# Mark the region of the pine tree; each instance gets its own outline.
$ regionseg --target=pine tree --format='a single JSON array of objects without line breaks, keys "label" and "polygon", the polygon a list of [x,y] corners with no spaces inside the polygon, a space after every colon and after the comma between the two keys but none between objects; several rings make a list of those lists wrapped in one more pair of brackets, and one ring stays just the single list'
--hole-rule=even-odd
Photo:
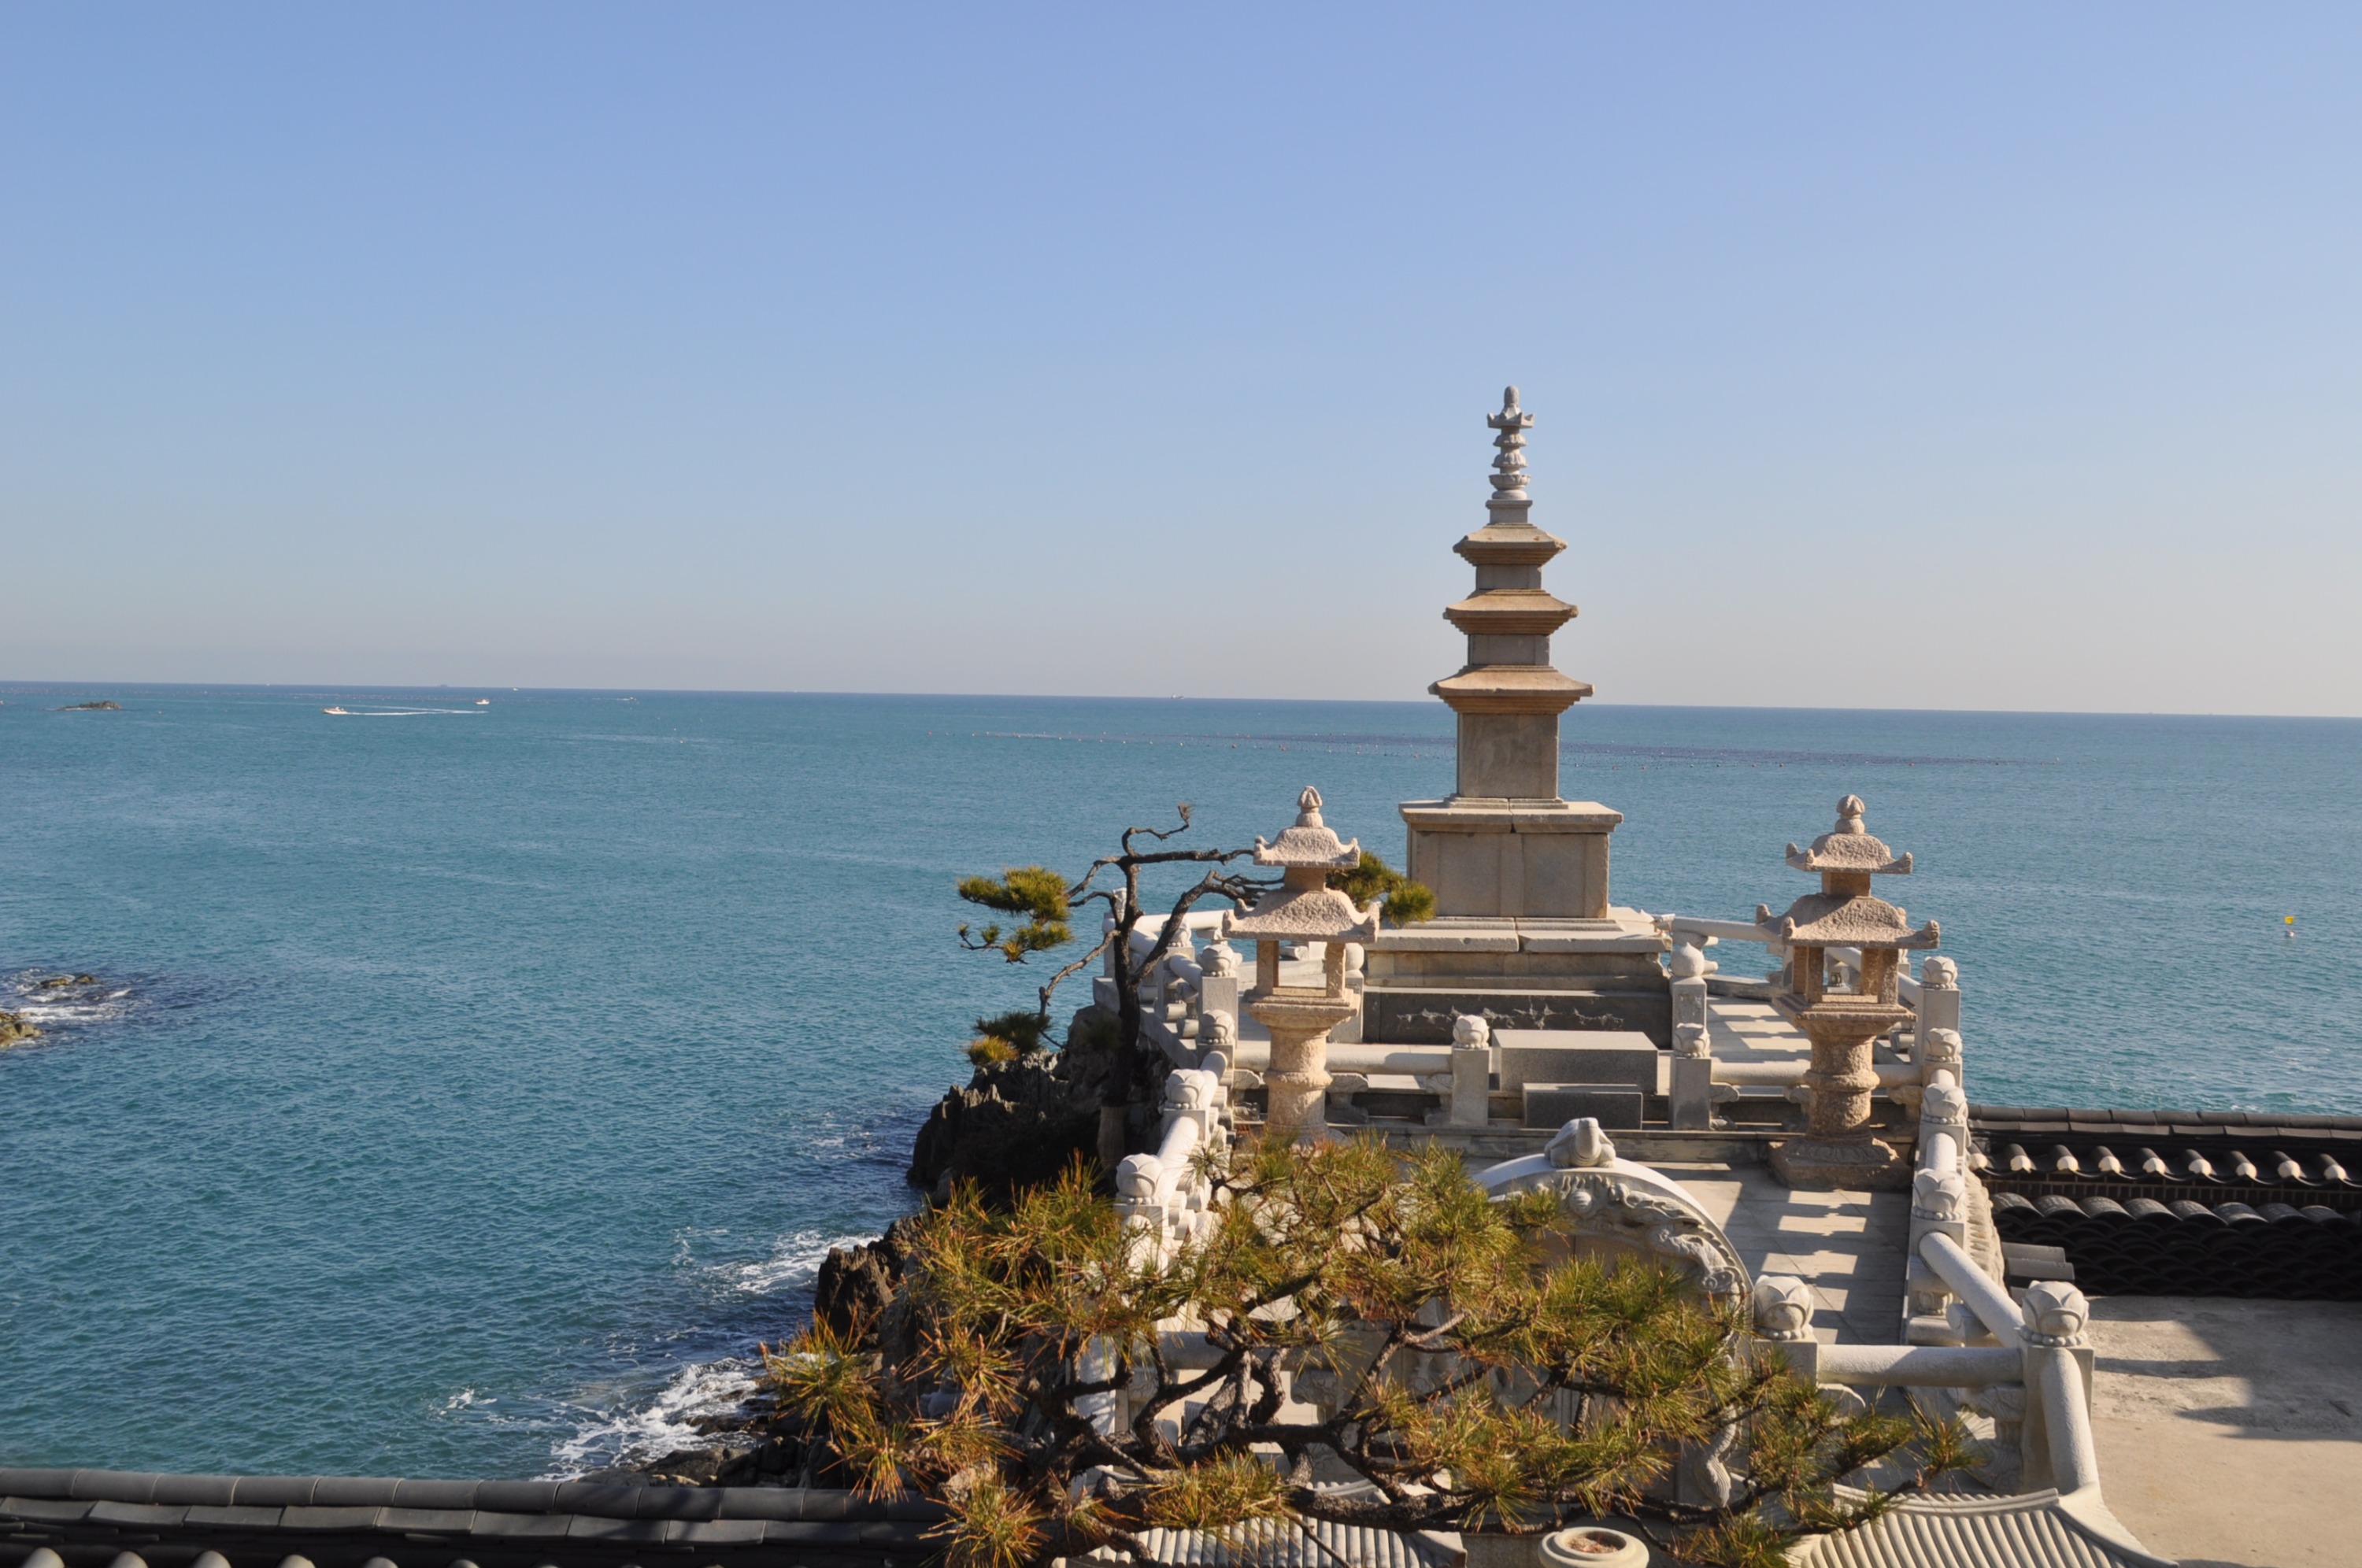
[{"label": "pine tree", "polygon": [[[1557,1198],[1545,1192],[1491,1201],[1446,1149],[1400,1154],[1367,1139],[1314,1146],[1252,1143],[1202,1160],[1218,1198],[1208,1230],[1163,1260],[1125,1229],[1082,1167],[997,1209],[966,1188],[920,1223],[880,1356],[866,1331],[816,1327],[765,1362],[774,1390],[833,1450],[843,1474],[873,1496],[918,1492],[944,1503],[951,1568],[1013,1568],[1109,1544],[1145,1563],[1153,1527],[1238,1533],[1264,1521],[1321,1518],[1389,1529],[1542,1528],[1569,1516],[1634,1516],[1667,1522],[1687,1561],[1769,1568],[1802,1533],[1850,1528],[1975,1458],[1958,1426],[1871,1411],[1849,1415],[1749,1339],[1737,1309],[1700,1295],[1684,1276],[1651,1264],[1609,1266],[1573,1253]],[[1679,1448],[1724,1436],[1735,1487],[1727,1506],[1692,1508],[1667,1499]],[[1838,1490],[1876,1461],[1903,1479],[1895,1489]]]},{"label": "pine tree", "polygon": [[[1073,882],[1043,866],[1008,867],[1000,877],[969,876],[956,885],[961,900],[1020,919],[1013,924],[959,925],[958,940],[969,951],[999,953],[1006,962],[1020,963],[1073,940],[1072,920],[1076,905],[1101,904],[1113,925],[1090,950],[1059,968],[1039,989],[1037,1043],[1048,1026],[1054,994],[1061,983],[1107,955],[1117,994],[1115,1059],[1101,1108],[1098,1154],[1101,1173],[1111,1172],[1124,1153],[1123,1134],[1141,1066],[1140,989],[1146,977],[1171,952],[1190,910],[1208,899],[1225,900],[1244,910],[1273,885],[1221,869],[1253,854],[1253,849],[1187,849],[1164,847],[1191,828],[1192,807],[1186,801],[1175,808],[1179,823],[1171,830],[1129,827],[1120,835],[1118,853],[1096,860]],[[1433,894],[1365,852],[1356,870],[1333,874],[1330,880],[1362,903],[1383,897],[1385,919],[1405,924],[1432,918]],[[1200,865],[1209,868],[1173,901],[1163,932],[1144,951],[1135,953],[1131,939],[1144,911],[1140,884],[1143,869],[1171,865]],[[1012,1032],[1006,1014],[999,1021],[980,1021],[968,1055],[980,1066],[1021,1055],[1032,1046]]]}]

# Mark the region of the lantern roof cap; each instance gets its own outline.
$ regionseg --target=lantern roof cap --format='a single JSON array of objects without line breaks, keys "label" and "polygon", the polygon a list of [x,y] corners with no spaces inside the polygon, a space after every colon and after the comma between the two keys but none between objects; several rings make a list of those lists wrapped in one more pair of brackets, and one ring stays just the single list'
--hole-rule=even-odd
[{"label": "lantern roof cap", "polygon": [[1308,786],[1299,796],[1299,812],[1294,825],[1283,832],[1275,842],[1266,842],[1260,834],[1256,837],[1253,859],[1257,866],[1273,866],[1294,869],[1352,870],[1359,867],[1361,854],[1357,841],[1343,842],[1326,824],[1319,811],[1323,801],[1317,789]]},{"label": "lantern roof cap", "polygon": [[1298,942],[1374,941],[1379,927],[1379,900],[1359,908],[1344,892],[1330,888],[1297,889],[1284,887],[1271,891],[1245,914],[1224,911],[1222,937],[1265,941]]},{"label": "lantern roof cap", "polygon": [[1785,944],[1818,947],[1844,946],[1869,949],[1934,949],[1940,944],[1940,927],[1932,920],[1914,932],[1904,910],[1872,895],[1818,892],[1801,897],[1782,916],[1772,917],[1767,907],[1759,907],[1756,924],[1769,941]]},{"label": "lantern roof cap", "polygon": [[1882,842],[1868,833],[1863,819],[1865,805],[1860,797],[1849,794],[1839,801],[1838,821],[1833,830],[1814,840],[1809,849],[1801,849],[1793,842],[1786,846],[1786,863],[1794,868],[1809,872],[1883,875],[1910,874],[1914,858],[1907,853],[1897,856]]}]

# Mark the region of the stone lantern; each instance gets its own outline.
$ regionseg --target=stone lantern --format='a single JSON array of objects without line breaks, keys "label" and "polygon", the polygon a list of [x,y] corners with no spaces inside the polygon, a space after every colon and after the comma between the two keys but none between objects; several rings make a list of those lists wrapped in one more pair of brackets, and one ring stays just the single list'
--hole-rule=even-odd
[{"label": "stone lantern", "polygon": [[[1266,1124],[1269,1134],[1315,1142],[1327,1134],[1325,1096],[1331,1078],[1324,1068],[1328,1031],[1352,1015],[1357,1002],[1346,990],[1347,944],[1372,941],[1378,929],[1378,902],[1358,909],[1347,895],[1326,885],[1330,872],[1355,869],[1361,860],[1358,841],[1344,843],[1322,821],[1319,790],[1308,787],[1302,792],[1297,822],[1272,844],[1257,838],[1253,860],[1260,866],[1283,867],[1284,881],[1245,914],[1225,913],[1221,936],[1252,940],[1257,947],[1255,987],[1247,1009],[1271,1033]],[[1281,946],[1287,944],[1325,944],[1321,984],[1315,988],[1280,984]]]},{"label": "stone lantern", "polygon": [[[1910,873],[1912,856],[1895,855],[1864,827],[1862,800],[1850,794],[1839,802],[1838,825],[1805,849],[1787,845],[1787,865],[1821,877],[1821,891],[1800,898],[1779,918],[1759,905],[1758,926],[1790,955],[1783,988],[1773,1004],[1811,1039],[1812,1064],[1805,1080],[1810,1091],[1808,1132],[1777,1147],[1771,1159],[1775,1173],[1792,1187],[1871,1189],[1904,1187],[1912,1175],[1907,1162],[1870,1131],[1871,1100],[1878,1080],[1872,1063],[1872,1041],[1914,1015],[1899,1001],[1897,985],[1902,951],[1937,947],[1940,930],[1934,921],[1913,932],[1903,910],[1871,894],[1872,877]],[[1860,962],[1850,969],[1832,960],[1830,949],[1858,949]]]}]

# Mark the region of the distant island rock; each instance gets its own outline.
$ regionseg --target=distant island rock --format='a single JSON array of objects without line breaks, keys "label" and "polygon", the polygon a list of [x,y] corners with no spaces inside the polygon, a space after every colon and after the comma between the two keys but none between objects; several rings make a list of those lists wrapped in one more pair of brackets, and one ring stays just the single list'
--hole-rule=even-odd
[{"label": "distant island rock", "polygon": [[0,1050],[38,1037],[40,1032],[19,1014],[12,1011],[0,1010]]},{"label": "distant island rock", "polygon": [[56,712],[92,711],[121,711],[121,704],[111,700],[103,700],[80,703],[64,705],[52,710]]}]

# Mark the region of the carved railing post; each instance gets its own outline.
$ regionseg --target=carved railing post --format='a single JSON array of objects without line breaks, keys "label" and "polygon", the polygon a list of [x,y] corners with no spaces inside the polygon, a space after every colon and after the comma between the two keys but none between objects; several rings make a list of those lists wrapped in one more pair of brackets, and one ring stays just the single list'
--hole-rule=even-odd
[{"label": "carved railing post", "polygon": [[2046,1477],[2063,1495],[2098,1485],[2097,1468],[2090,1415],[2093,1354],[2085,1331],[2091,1316],[2088,1300],[2071,1284],[2037,1280],[2027,1286],[2020,1303],[2025,1320],[2020,1334],[2025,1370],[2025,1400],[2021,1439],[2025,1479],[2035,1485]]},{"label": "carved railing post", "polygon": [[1674,1130],[1705,1131],[1713,1127],[1713,1063],[1708,1032],[1703,1024],[1687,1023],[1675,1025],[1670,1076],[1669,1117]]},{"label": "carved railing post", "polygon": [[1749,1303],[1756,1337],[1779,1348],[1792,1365],[1804,1377],[1817,1384],[1819,1344],[1810,1326],[1816,1302],[1808,1285],[1795,1276],[1767,1275],[1757,1278]]},{"label": "carved railing post", "polygon": [[1448,1110],[1448,1125],[1483,1129],[1488,1124],[1491,1068],[1490,1029],[1484,1017],[1463,1014],[1455,1020],[1451,1057],[1451,1099]]},{"label": "carved railing post", "polygon": [[1669,1113],[1673,1129],[1702,1131],[1712,1127],[1712,1072],[1707,976],[1718,966],[1704,957],[1701,936],[1677,929],[1669,964],[1672,1006],[1673,1056],[1671,1063]]},{"label": "carved railing post", "polygon": [[1956,1306],[1956,1295],[1921,1258],[1920,1242],[1933,1232],[1966,1246],[1969,1204],[1968,1176],[1964,1159],[1968,1132],[1966,1097],[1946,1081],[1923,1089],[1910,1225],[1910,1249],[1906,1269],[1904,1339],[1910,1344],[1955,1343],[1982,1335]]},{"label": "carved railing post", "polygon": [[[1922,962],[1914,1036],[1914,1059],[1921,1086],[1932,1084],[1939,1068],[1949,1067],[1955,1086],[1965,1090],[1960,1051],[1960,995],[1956,961],[1943,955],[1930,955]],[[1940,1060],[1929,1045],[1937,1031],[1950,1032],[1948,1060]]]}]

